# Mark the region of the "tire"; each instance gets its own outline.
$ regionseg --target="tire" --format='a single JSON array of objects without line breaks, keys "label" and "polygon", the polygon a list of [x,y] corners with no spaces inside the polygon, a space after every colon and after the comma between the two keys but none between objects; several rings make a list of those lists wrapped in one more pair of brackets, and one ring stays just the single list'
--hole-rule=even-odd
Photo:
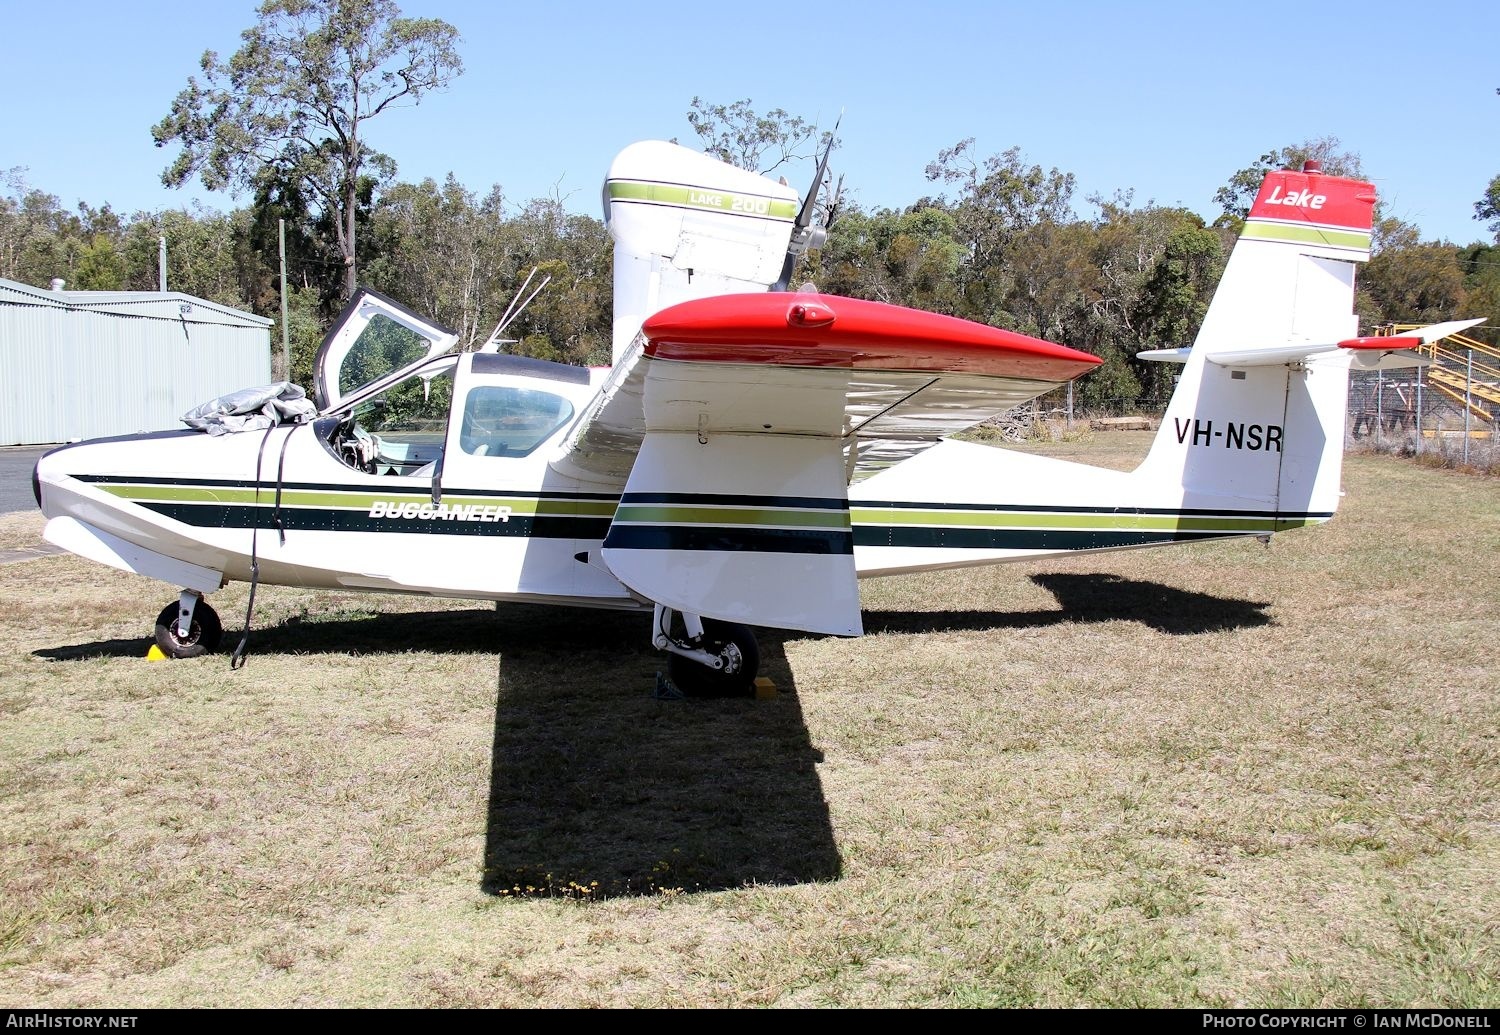
[{"label": "tire", "polygon": [[739,697],[752,695],[760,661],[758,645],[753,631],[745,625],[704,618],[704,651],[726,657],[730,663],[723,669],[715,669],[675,654],[669,655],[668,670],[672,683],[688,697],[703,698]]},{"label": "tire", "polygon": [[214,652],[219,646],[224,632],[218,614],[204,601],[200,599],[195,608],[188,636],[184,638],[178,635],[177,626],[179,605],[176,601],[166,606],[158,617],[155,628],[155,642],[165,655],[178,659],[199,657]]}]

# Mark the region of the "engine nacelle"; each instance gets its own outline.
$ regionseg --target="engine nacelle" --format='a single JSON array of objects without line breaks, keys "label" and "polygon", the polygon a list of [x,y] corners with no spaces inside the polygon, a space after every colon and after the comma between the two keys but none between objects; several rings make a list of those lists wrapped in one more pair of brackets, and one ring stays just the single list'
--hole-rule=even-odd
[{"label": "engine nacelle", "polygon": [[755,173],[739,169],[677,144],[648,140],[623,149],[610,166],[603,193],[605,219],[614,240],[614,318],[613,357],[616,362],[630,344],[645,318],[668,306],[700,297],[767,290],[781,275],[798,209],[798,194],[793,188]]}]

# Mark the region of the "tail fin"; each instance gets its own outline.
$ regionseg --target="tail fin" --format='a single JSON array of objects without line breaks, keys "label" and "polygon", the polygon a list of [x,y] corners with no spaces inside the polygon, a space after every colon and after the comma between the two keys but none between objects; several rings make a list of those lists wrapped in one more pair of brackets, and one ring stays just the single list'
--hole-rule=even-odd
[{"label": "tail fin", "polygon": [[[1191,506],[1223,506],[1228,496],[1244,507],[1315,520],[1331,516],[1338,504],[1349,368],[1356,351],[1357,318],[1353,313],[1355,264],[1369,259],[1375,190],[1370,183],[1323,175],[1310,162],[1304,170],[1268,172],[1233,251],[1150,452],[1136,475]],[[1158,351],[1143,358],[1182,360],[1179,354]]]}]

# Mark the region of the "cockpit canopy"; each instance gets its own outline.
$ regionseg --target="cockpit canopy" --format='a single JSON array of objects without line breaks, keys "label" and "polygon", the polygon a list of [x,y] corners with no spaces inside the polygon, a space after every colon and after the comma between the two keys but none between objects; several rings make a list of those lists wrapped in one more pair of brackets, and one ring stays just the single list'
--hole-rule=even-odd
[{"label": "cockpit canopy", "polygon": [[457,333],[411,310],[373,289],[361,288],[351,299],[321,345],[314,361],[314,399],[321,413],[343,408],[354,398],[375,394],[409,375],[425,361],[449,351],[458,341]]}]

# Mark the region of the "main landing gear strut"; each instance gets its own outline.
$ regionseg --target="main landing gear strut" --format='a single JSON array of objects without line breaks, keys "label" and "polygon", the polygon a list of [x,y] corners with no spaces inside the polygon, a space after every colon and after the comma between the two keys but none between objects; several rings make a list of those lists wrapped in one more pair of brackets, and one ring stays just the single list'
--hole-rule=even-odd
[{"label": "main landing gear strut", "polygon": [[[761,659],[755,635],[749,627],[682,612],[657,604],[654,611],[653,647],[669,652],[668,673],[673,683],[687,696],[700,697],[748,696],[752,692]],[[163,653],[172,658],[195,658],[214,652],[219,647],[223,634],[222,622],[215,611],[197,591],[184,590],[177,601],[168,604],[157,617],[154,640]]]},{"label": "main landing gear strut", "polygon": [[652,643],[658,649],[669,652],[668,673],[673,683],[687,696],[700,697],[746,696],[751,693],[760,663],[759,650],[754,633],[745,625],[706,618],[684,612],[679,612],[658,603],[655,607]]},{"label": "main landing gear strut", "polygon": [[158,616],[155,628],[155,642],[163,653],[172,658],[190,658],[202,656],[216,650],[221,642],[223,631],[221,622],[215,610],[204,601],[201,594],[191,590],[184,590],[177,602],[169,603]]}]

